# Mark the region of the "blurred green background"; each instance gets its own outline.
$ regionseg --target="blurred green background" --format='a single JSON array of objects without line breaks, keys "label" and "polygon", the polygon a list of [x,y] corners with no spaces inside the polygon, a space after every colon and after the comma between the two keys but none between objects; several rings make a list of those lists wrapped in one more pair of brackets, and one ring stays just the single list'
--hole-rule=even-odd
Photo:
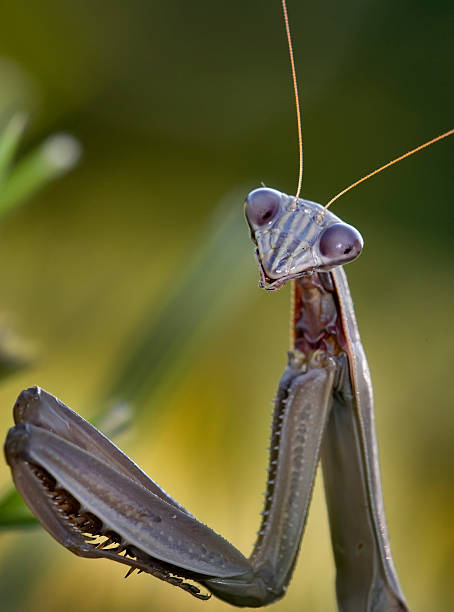
[{"label": "blurred green background", "polygon": [[[70,1],[13,2],[1,7],[0,116],[18,106],[33,115],[21,151],[26,152],[52,132],[69,131],[83,143],[84,155],[79,167],[3,220],[0,226],[1,291],[0,332],[8,349],[30,359],[30,366],[7,378],[0,388],[0,420],[3,433],[12,424],[11,409],[20,389],[37,383],[88,418],[105,413],[109,398],[127,402],[134,421],[116,441],[160,484],[201,519],[249,554],[257,531],[265,481],[271,402],[286,356],[288,341],[288,288],[269,296],[257,288],[258,275],[242,214],[242,197],[261,182],[292,193],[297,180],[296,128],[280,2],[240,2]],[[381,175],[335,203],[334,212],[360,229],[367,243],[362,257],[347,270],[375,387],[377,422],[388,525],[401,584],[413,610],[452,610],[454,542],[454,433],[452,367],[453,260],[452,141],[444,141]],[[452,127],[453,90],[452,3],[444,1],[288,2],[302,99],[305,155],[304,197],[323,202],[354,180],[401,153]],[[63,549],[39,528],[0,533],[0,608],[8,611],[201,610],[227,609],[220,601],[202,603],[144,574],[123,580],[124,570],[119,564],[79,559]],[[286,598],[274,606],[274,610],[335,610],[334,573],[322,488],[318,478],[300,558]],[[147,353],[137,362],[129,358],[151,332]],[[10,472],[4,463],[0,467],[0,490],[9,490]],[[143,385],[134,393],[136,372]],[[115,430],[112,414],[105,427]]]}]

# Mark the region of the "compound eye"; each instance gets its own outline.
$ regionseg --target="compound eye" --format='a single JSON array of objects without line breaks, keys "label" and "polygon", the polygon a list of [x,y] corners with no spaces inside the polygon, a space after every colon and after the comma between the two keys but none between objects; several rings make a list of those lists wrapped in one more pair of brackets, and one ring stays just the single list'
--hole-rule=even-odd
[{"label": "compound eye", "polygon": [[246,206],[245,208],[246,216],[250,224],[254,226],[264,226],[273,220],[276,216],[279,210],[281,198],[280,192],[269,188],[259,188],[250,192],[246,200]]},{"label": "compound eye", "polygon": [[341,223],[337,223],[328,227],[322,234],[319,241],[319,248],[322,256],[334,262],[338,262],[347,263],[358,257],[362,250],[363,246],[363,240],[361,234],[353,227],[349,225]]}]

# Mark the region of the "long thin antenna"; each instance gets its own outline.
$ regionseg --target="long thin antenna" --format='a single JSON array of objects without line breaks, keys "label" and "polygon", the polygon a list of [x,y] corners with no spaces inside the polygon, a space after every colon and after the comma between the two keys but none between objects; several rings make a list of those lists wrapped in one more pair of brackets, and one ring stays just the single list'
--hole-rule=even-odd
[{"label": "long thin antenna", "polygon": [[286,31],[290,58],[291,67],[296,109],[297,118],[298,134],[299,168],[299,175],[296,193],[291,207],[294,208],[299,197],[302,185],[303,165],[302,129],[301,124],[301,115],[298,90],[292,43],[287,10],[286,0],[282,0],[282,6]]},{"label": "long thin antenna", "polygon": [[333,202],[352,189],[361,183],[400,161],[429,146],[434,143],[447,137],[454,134],[454,128],[415,148],[398,157],[363,177],[344,189],[336,195],[325,205],[324,210],[326,210]]}]

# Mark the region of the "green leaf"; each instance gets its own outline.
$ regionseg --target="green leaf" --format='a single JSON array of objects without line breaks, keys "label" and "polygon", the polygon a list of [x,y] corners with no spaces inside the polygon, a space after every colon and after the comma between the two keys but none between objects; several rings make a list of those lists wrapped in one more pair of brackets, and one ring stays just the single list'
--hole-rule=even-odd
[{"label": "green leaf", "polygon": [[34,150],[14,165],[8,174],[4,177],[3,182],[0,186],[0,216],[19,205],[51,180],[60,176],[74,167],[81,155],[81,147],[77,140],[68,134],[61,133],[50,136]]},{"label": "green leaf", "polygon": [[27,118],[25,114],[21,113],[16,113],[8,121],[0,134],[0,187],[7,173],[10,165],[14,156],[23,133],[27,122]]},{"label": "green leaf", "polygon": [[31,512],[25,504],[19,494],[15,489],[11,489],[0,498],[0,529],[23,528],[38,525],[37,521]]}]

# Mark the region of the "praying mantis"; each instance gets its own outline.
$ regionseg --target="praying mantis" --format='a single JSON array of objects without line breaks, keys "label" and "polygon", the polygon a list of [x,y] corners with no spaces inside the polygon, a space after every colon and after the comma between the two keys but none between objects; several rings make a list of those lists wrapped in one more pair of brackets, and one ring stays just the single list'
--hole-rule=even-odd
[{"label": "praying mantis", "polygon": [[246,200],[246,216],[256,248],[262,286],[271,292],[287,282],[293,282],[293,345],[276,399],[264,518],[254,550],[249,560],[222,538],[196,520],[143,473],[105,437],[51,395],[36,387],[25,391],[19,397],[15,407],[16,426],[9,433],[5,449],[17,488],[47,530],[62,544],[80,556],[108,558],[152,574],[203,600],[207,597],[186,579],[195,580],[221,599],[240,606],[261,606],[283,597],[289,583],[303,533],[317,464],[322,458],[334,551],[338,570],[337,587],[339,606],[345,610],[406,610],[406,606],[393,565],[385,526],[373,419],[370,377],[358,334],[348,286],[341,266],[359,256],[363,242],[358,232],[318,204],[266,188],[251,191]]}]

